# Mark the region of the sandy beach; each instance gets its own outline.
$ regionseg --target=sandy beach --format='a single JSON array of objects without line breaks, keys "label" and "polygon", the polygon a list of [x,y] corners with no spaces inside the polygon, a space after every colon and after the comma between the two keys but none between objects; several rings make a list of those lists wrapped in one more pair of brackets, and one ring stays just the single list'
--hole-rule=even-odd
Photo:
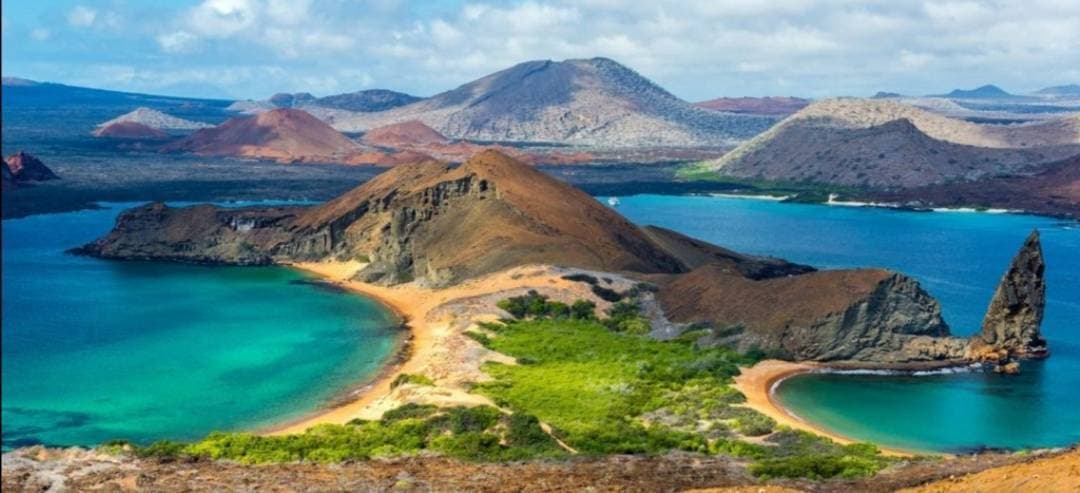
[{"label": "sandy beach", "polygon": [[[556,300],[569,301],[594,297],[586,285],[561,278],[567,271],[548,266],[524,266],[470,280],[449,288],[433,289],[418,286],[412,283],[386,287],[351,280],[352,275],[365,265],[358,262],[317,262],[290,265],[351,291],[376,299],[402,317],[410,332],[408,346],[401,361],[386,368],[370,383],[357,391],[354,399],[295,420],[269,428],[264,433],[277,435],[299,433],[318,424],[343,424],[355,418],[377,419],[386,411],[408,402],[436,404],[442,406],[467,405],[495,405],[486,397],[468,392],[469,383],[490,378],[479,369],[486,360],[515,365],[512,358],[488,350],[462,334],[477,322],[496,319],[501,315],[494,307],[494,301],[534,289]],[[391,383],[401,374],[423,375],[436,381],[434,386],[404,385],[391,389]],[[597,305],[602,309],[608,304],[598,300]]]},{"label": "sandy beach", "polygon": [[[742,368],[741,374],[735,378],[734,387],[747,397],[747,406],[772,418],[782,425],[827,437],[841,444],[849,444],[857,441],[815,425],[800,418],[781,406],[774,397],[773,393],[775,389],[783,380],[798,375],[811,372],[821,366],[811,363],[799,363],[776,360],[764,360],[749,368]],[[885,455],[905,457],[919,454],[917,452],[883,447],[879,446]]]},{"label": "sandy beach", "polygon": [[[579,298],[593,298],[584,284],[562,279],[564,271],[548,266],[525,266],[471,280],[449,288],[431,289],[410,283],[387,287],[350,280],[353,274],[365,265],[358,262],[321,262],[317,263],[297,263],[292,266],[349,290],[377,300],[396,312],[404,321],[411,334],[400,361],[391,364],[376,376],[374,380],[356,392],[353,399],[263,431],[275,435],[300,433],[313,426],[321,424],[343,424],[355,418],[377,420],[386,411],[408,402],[436,404],[442,406],[467,405],[495,405],[486,397],[468,392],[468,384],[489,378],[479,368],[486,361],[516,364],[512,358],[488,350],[462,334],[480,320],[495,320],[499,315],[493,307],[495,301],[533,288],[553,298],[569,301]],[[772,392],[784,379],[816,369],[818,364],[767,360],[742,370],[733,386],[747,397],[746,405],[772,418],[782,425],[828,437],[842,444],[855,443],[852,439],[804,421],[778,404]],[[391,389],[392,382],[401,374],[423,375],[436,381],[434,386],[404,385]],[[881,448],[886,454],[900,456],[914,455],[909,451]]]}]

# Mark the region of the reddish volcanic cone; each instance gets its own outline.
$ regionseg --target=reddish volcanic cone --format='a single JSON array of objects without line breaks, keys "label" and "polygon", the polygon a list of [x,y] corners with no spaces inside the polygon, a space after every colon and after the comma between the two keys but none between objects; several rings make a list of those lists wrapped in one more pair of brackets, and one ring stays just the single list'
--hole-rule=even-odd
[{"label": "reddish volcanic cone", "polygon": [[417,120],[412,120],[404,122],[388,125],[372,129],[365,133],[362,139],[364,143],[371,146],[396,148],[432,145],[445,145],[449,143],[449,139],[425,124]]},{"label": "reddish volcanic cone", "polygon": [[118,121],[99,128],[92,132],[92,135],[96,137],[116,139],[141,140],[156,140],[168,138],[168,134],[160,130],[141,123],[129,121]]},{"label": "reddish volcanic cone", "polygon": [[281,162],[339,162],[344,157],[359,150],[359,146],[347,137],[305,111],[288,108],[278,108],[254,116],[233,118],[214,128],[200,130],[188,137],[165,147],[166,151],[187,151],[205,155],[228,156],[272,159]]}]

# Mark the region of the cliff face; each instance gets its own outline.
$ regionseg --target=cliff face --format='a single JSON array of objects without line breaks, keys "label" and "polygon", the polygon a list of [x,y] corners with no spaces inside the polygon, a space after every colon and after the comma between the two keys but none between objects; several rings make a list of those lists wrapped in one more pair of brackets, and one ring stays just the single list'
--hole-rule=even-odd
[{"label": "cliff face", "polygon": [[744,351],[755,348],[786,359],[825,361],[857,361],[879,363],[939,362],[963,358],[966,341],[949,337],[949,328],[942,318],[939,304],[910,277],[878,269],[825,271],[759,280],[733,275],[713,263],[674,278],[662,288],[658,296],[665,313],[674,321],[684,323],[706,323],[713,328],[712,333],[703,343],[733,345]]},{"label": "cliff face", "polygon": [[982,325],[982,332],[973,338],[973,347],[977,349],[993,349],[1006,352],[1005,358],[1046,357],[1048,353],[1046,341],[1042,338],[1040,329],[1045,303],[1045,265],[1038,231],[1033,231],[1028,237],[1003,276],[990,303]]}]

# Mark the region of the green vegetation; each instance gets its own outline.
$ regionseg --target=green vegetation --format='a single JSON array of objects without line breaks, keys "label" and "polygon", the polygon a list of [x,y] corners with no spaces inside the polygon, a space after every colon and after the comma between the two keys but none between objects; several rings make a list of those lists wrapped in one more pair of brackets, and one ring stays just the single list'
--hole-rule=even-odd
[{"label": "green vegetation", "polygon": [[509,415],[489,406],[441,408],[432,406],[409,404],[388,412],[378,421],[355,421],[345,425],[319,425],[302,434],[279,436],[263,436],[246,433],[213,433],[201,441],[191,444],[164,441],[134,450],[137,456],[163,459],[192,458],[227,459],[249,464],[295,461],[332,462],[414,454],[424,451],[430,451],[465,460],[501,461],[541,457],[558,457],[566,454],[551,437],[543,431],[535,417],[520,413]]},{"label": "green vegetation", "polygon": [[[635,294],[647,288],[634,288],[635,295],[611,305],[604,318],[597,318],[595,304],[580,300],[570,305],[552,301],[534,291],[501,301],[498,305],[515,317],[499,323],[484,323],[467,334],[489,348],[516,358],[518,365],[487,363],[483,369],[494,379],[474,386],[474,391],[491,397],[501,409],[486,406],[442,408],[433,405],[407,404],[387,412],[377,421],[354,420],[346,425],[321,425],[299,435],[262,436],[245,433],[215,433],[194,444],[162,441],[140,448],[118,441],[104,445],[110,451],[160,459],[193,458],[227,459],[249,464],[291,461],[335,462],[430,452],[465,460],[496,461],[569,456],[556,438],[583,454],[662,453],[674,450],[727,455],[750,461],[750,473],[763,478],[798,477],[819,478],[868,476],[890,463],[872,444],[840,445],[824,437],[780,427],[770,418],[742,405],[746,398],[729,385],[741,366],[754,363],[756,357],[725,348],[701,348],[693,342],[707,329],[696,328],[697,336],[662,342],[644,336],[651,328],[642,314]],[[392,384],[433,384],[426,376],[405,374]],[[551,435],[544,431],[540,421],[552,426]],[[743,438],[763,436],[756,444]]]},{"label": "green vegetation", "polygon": [[589,301],[579,300],[571,305],[555,301],[551,301],[546,297],[538,293],[534,290],[530,290],[526,295],[508,298],[498,302],[497,306],[509,313],[516,319],[539,318],[562,319],[590,319],[595,318],[595,304]]},{"label": "green vegetation", "polygon": [[750,194],[777,195],[785,195],[789,197],[784,202],[807,203],[822,203],[827,202],[830,194],[836,194],[842,199],[861,196],[861,190],[855,187],[831,184],[810,182],[794,182],[739,178],[724,175],[711,168],[704,162],[687,163],[675,171],[675,178],[682,181],[703,181],[707,182],[729,184],[735,189]]},{"label": "green vegetation", "polygon": [[434,382],[429,378],[423,375],[407,374],[403,373],[398,375],[391,384],[391,388],[395,388],[405,384],[411,384],[427,386],[433,386]]},{"label": "green vegetation", "polygon": [[[729,385],[739,366],[756,360],[727,348],[697,348],[690,339],[662,342],[641,336],[649,332],[649,322],[640,315],[638,302],[630,299],[613,304],[604,319],[561,317],[560,311],[542,309],[548,302],[543,296],[534,293],[507,301],[506,307],[531,306],[535,309],[506,310],[521,317],[498,324],[485,324],[487,347],[518,359],[519,365],[487,364],[484,369],[495,380],[477,385],[475,390],[492,398],[499,406],[536,417],[553,426],[555,435],[583,454],[629,453],[660,453],[677,449],[754,459],[754,473],[763,477],[847,477],[872,474],[888,463],[872,446],[858,445],[844,447],[814,435],[778,429],[774,420],[740,404],[746,399]],[[743,436],[768,436],[769,446],[741,441],[736,434]]]}]

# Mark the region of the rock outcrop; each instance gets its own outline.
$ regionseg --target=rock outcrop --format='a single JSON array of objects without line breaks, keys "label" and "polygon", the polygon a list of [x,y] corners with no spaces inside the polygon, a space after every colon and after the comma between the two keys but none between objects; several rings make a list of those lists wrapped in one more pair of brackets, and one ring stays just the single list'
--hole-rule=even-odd
[{"label": "rock outcrop", "polygon": [[43,181],[59,179],[59,177],[41,161],[35,157],[23,151],[19,152],[5,158],[4,162],[6,170],[4,174],[4,179],[13,182],[22,182]]},{"label": "rock outcrop", "polygon": [[731,345],[743,350],[758,349],[772,356],[795,360],[860,362],[877,364],[944,363],[963,359],[967,341],[949,336],[949,327],[942,318],[939,304],[910,277],[879,269],[834,270],[756,280],[736,275],[717,264],[708,264],[687,274],[675,276],[662,286],[658,298],[665,312],[674,322],[708,325],[713,330],[699,343]]},{"label": "rock outcrop", "polygon": [[1040,329],[1045,303],[1045,263],[1041,247],[1039,234],[1037,230],[1030,234],[1004,274],[991,301],[984,319],[981,332],[974,337],[972,343],[973,352],[980,358],[991,360],[1005,368],[1010,360],[1025,358],[1041,358],[1049,355],[1046,340],[1042,338]]}]

